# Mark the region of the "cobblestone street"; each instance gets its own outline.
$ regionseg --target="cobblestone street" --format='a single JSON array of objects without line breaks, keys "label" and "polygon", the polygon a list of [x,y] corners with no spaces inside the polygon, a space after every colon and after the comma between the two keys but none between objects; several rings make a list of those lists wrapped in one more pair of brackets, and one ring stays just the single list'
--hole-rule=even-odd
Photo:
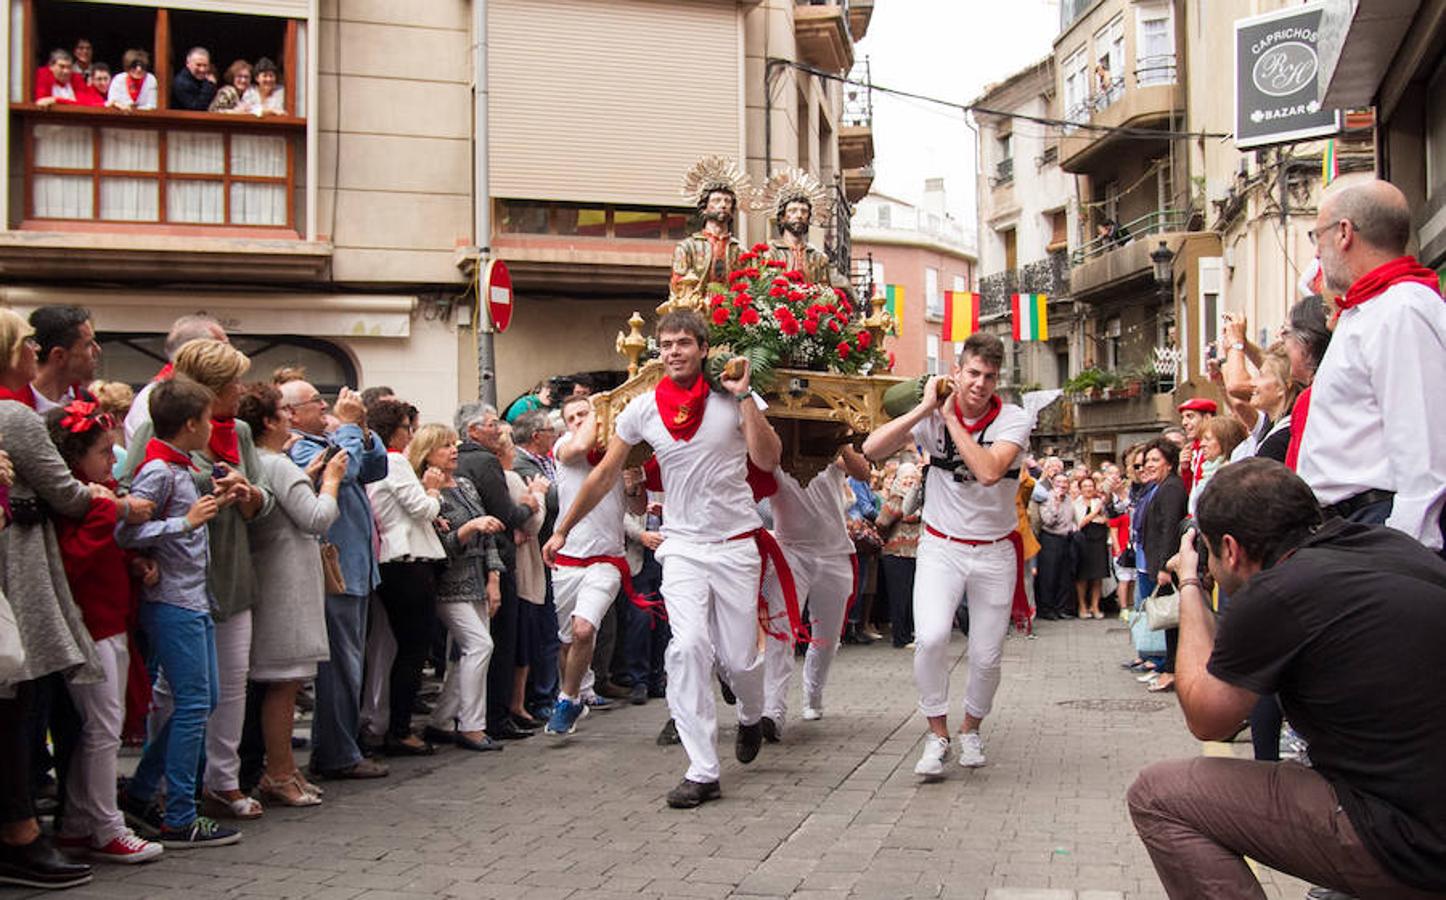
[{"label": "cobblestone street", "polygon": [[[1149,698],[1117,663],[1127,656],[1127,637],[1117,620],[1043,623],[1035,640],[1012,637],[1006,646],[1004,682],[985,732],[989,766],[969,771],[950,763],[945,782],[923,785],[912,773],[924,728],[915,710],[909,652],[879,645],[842,648],[823,721],[789,723],[781,745],[768,745],[748,768],[731,759],[732,728],[724,729],[723,799],[695,811],[668,810],[662,798],[686,767],[681,747],[658,748],[652,740],[667,716],[663,702],[593,714],[568,741],[536,736],[497,754],[471,754],[449,748],[426,760],[392,760],[393,776],[376,782],[327,783],[326,804],[311,810],[269,809],[236,847],[169,853],[157,863],[130,868],[99,865],[95,881],[69,896],[107,898],[305,898],[374,900],[428,896],[517,898],[794,896],[799,898],[926,897],[1050,900],[1164,897],[1151,865],[1129,822],[1122,795],[1142,763],[1203,752],[1185,730],[1173,696]],[[1269,897],[1301,898],[1304,884],[1262,871]],[[953,695],[962,689],[964,640],[956,633]],[[1248,755],[1249,744],[1209,745],[1204,751]]]}]

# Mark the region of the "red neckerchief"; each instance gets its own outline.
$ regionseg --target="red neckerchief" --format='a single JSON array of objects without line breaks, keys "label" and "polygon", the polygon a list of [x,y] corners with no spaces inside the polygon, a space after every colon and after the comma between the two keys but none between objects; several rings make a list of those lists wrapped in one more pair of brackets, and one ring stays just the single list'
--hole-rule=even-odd
[{"label": "red neckerchief", "polygon": [[212,418],[212,430],[208,445],[208,449],[213,458],[235,466],[240,464],[239,443],[234,416]]},{"label": "red neckerchief", "polygon": [[0,385],[0,400],[12,400],[24,404],[33,410],[37,407],[33,388],[29,384],[25,384],[19,391],[15,391]]},{"label": "red neckerchief", "polygon": [[1414,283],[1422,285],[1439,294],[1439,278],[1435,272],[1422,266],[1411,256],[1402,256],[1374,269],[1357,279],[1350,287],[1344,297],[1338,298],[1336,305],[1342,310],[1353,308],[1378,296],[1394,285],[1402,283]]},{"label": "red neckerchief", "polygon": [[141,464],[136,471],[138,471],[153,460],[160,460],[168,464],[184,467],[191,470],[199,470],[189,455],[182,452],[157,438],[152,438],[147,443]]},{"label": "red neckerchief", "polygon": [[126,78],[126,86],[132,102],[138,102],[140,94],[144,84],[144,74],[139,81],[135,79],[127,73]]},{"label": "red neckerchief", "polygon": [[158,372],[152,379],[153,384],[169,380],[174,376],[174,365],[168,361]]},{"label": "red neckerchief", "polygon": [[695,435],[701,424],[710,389],[705,378],[699,373],[691,387],[681,387],[670,377],[663,378],[654,389],[657,407],[663,423],[674,440],[688,441]]},{"label": "red neckerchief", "polygon": [[953,404],[953,409],[957,419],[969,434],[974,435],[981,433],[996,419],[1002,408],[1002,401],[998,395],[991,395],[986,410],[982,416],[972,425],[966,422],[957,397]]}]

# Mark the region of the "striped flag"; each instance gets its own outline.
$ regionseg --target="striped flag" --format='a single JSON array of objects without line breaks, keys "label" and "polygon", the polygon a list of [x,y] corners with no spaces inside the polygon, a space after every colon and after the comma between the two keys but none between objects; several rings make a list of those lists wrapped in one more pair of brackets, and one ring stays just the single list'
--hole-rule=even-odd
[{"label": "striped flag", "polygon": [[1334,139],[1328,139],[1325,143],[1322,160],[1322,187],[1328,186],[1339,176],[1339,166],[1336,151],[1336,143]]},{"label": "striped flag", "polygon": [[1018,341],[1048,341],[1047,306],[1047,294],[1013,294],[1011,299],[1013,328],[1013,340]]},{"label": "striped flag", "polygon": [[902,327],[904,319],[905,305],[905,294],[903,285],[890,284],[884,286],[884,294],[886,301],[885,308],[893,318],[893,327],[890,333],[895,336],[902,335]]},{"label": "striped flag", "polygon": [[968,292],[945,291],[944,296],[944,311],[942,339],[951,342],[961,342],[980,329],[980,299],[978,293]]}]

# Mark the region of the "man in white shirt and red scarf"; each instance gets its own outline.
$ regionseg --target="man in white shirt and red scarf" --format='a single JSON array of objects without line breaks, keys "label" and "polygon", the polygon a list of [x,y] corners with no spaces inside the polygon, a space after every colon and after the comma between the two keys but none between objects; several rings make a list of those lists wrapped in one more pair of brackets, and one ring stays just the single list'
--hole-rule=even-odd
[{"label": "man in white shirt and red scarf", "polygon": [[575,526],[616,486],[632,445],[647,442],[655,453],[668,506],[662,530],[665,538],[655,555],[663,566],[662,589],[673,637],[666,651],[669,707],[690,762],[685,779],[666,796],[669,807],[691,808],[721,797],[713,671],[715,657],[737,697],[739,726],[735,753],[740,762],[751,763],[762,744],[762,659],[757,647],[758,605],[763,545],[771,541],[757,513],[747,478],[750,464],[766,473],[778,466],[782,446],[750,388],[750,373],[745,361],[736,377],[721,377],[722,392],[713,390],[701,370],[707,354],[707,326],[692,310],[674,310],[658,320],[657,340],[665,375],[654,392],[637,397],[621,412],[604,456],[590,474],[544,548],[544,558],[553,565]]},{"label": "man in white shirt and red scarf", "polygon": [[985,765],[980,725],[989,712],[999,683],[1003,643],[1012,620],[1026,626],[1031,615],[1022,580],[1023,554],[1016,507],[1019,473],[1032,429],[1031,417],[1019,406],[1003,403],[995,393],[1004,353],[1003,343],[993,335],[974,333],[964,343],[951,376],[953,394],[940,401],[937,376],[930,379],[916,408],[876,430],[863,444],[864,455],[879,462],[914,440],[931,456],[926,477],[922,535],[918,545],[913,606],[915,625],[915,680],[930,731],[915,773],[931,780],[940,777],[952,747],[948,727],[948,648],[956,610],[963,598],[969,611],[968,676],[958,760],[962,767]]},{"label": "man in white shirt and red scarf", "polygon": [[1328,290],[1338,294],[1339,319],[1301,415],[1293,416],[1294,427],[1303,427],[1296,467],[1328,514],[1366,523],[1382,523],[1406,533],[1434,551],[1443,551],[1442,521],[1446,498],[1446,419],[1433,405],[1446,378],[1446,312],[1437,275],[1406,254],[1412,216],[1405,195],[1386,181],[1370,181],[1331,192],[1321,202],[1313,237]]},{"label": "man in white shirt and red scarf", "polygon": [[[774,533],[785,554],[799,604],[807,603],[814,640],[809,644],[804,664],[802,718],[811,721],[823,716],[823,695],[829,671],[841,638],[845,615],[856,593],[857,562],[847,528],[847,476],[866,481],[870,478],[869,462],[850,445],[843,446],[837,459],[802,487],[793,476],[779,468],[773,474],[776,490],[770,497]],[[788,695],[796,660],[792,641],[769,640],[765,648],[765,685],[763,737],[770,742],[780,741],[786,717]],[[770,631],[776,630],[771,623],[782,623],[787,612],[781,573],[770,572],[763,588],[769,607]]]},{"label": "man in white shirt and red scarf", "polygon": [[1186,401],[1177,407],[1187,444],[1182,448],[1180,464],[1180,475],[1188,495],[1193,484],[1203,477],[1205,452],[1201,444],[1202,425],[1218,413],[1218,406],[1215,401],[1197,397]]},{"label": "man in white shirt and red scarf", "polygon": [[[599,503],[576,523],[556,556],[552,581],[562,652],[561,690],[545,728],[546,734],[570,735],[588,708],[581,696],[591,688],[596,632],[621,588],[633,597],[630,568],[624,553],[624,525],[625,501],[622,477],[616,478]],[[565,516],[571,509],[586,479],[602,458],[596,447],[596,416],[589,397],[573,396],[564,401],[561,410],[567,431],[551,448],[560,514]]]}]

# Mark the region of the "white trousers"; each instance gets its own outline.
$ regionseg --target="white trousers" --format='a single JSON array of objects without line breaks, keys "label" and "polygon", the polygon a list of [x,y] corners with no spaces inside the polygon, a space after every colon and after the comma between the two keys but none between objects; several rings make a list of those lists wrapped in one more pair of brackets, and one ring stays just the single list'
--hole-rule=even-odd
[{"label": "white trousers", "polygon": [[82,722],[79,741],[71,760],[67,782],[67,807],[63,830],[66,837],[91,837],[96,845],[103,846],[126,830],[124,819],[118,809],[116,787],[117,761],[125,715],[125,698],[129,660],[128,639],[125,632],[94,642],[105,677],[102,683],[81,685],[67,682],[68,690]]},{"label": "white trousers", "polygon": [[[599,563],[584,567],[560,567],[552,571],[554,601],[558,622],[558,636],[561,643],[570,646],[573,642],[573,616],[585,619],[596,629],[600,626],[621,588],[621,573],[612,564]],[[578,695],[583,697],[592,696],[596,679],[593,668],[590,664],[584,672]]]},{"label": "white trousers", "polygon": [[967,598],[969,615],[968,664],[969,678],[965,696],[964,713],[981,719],[989,714],[999,683],[1003,643],[1008,632],[1016,573],[1015,551],[1008,539],[982,546],[969,546],[924,533],[919,540],[913,600],[915,635],[914,671],[921,712],[926,716],[942,716],[948,713],[948,650],[955,614],[961,599]]},{"label": "white trousers", "polygon": [[390,671],[397,652],[397,646],[384,606],[374,592],[369,600],[368,615],[369,628],[366,641],[359,722],[361,731],[378,739],[386,736],[389,720],[389,691]]},{"label": "white trousers", "polygon": [[487,674],[494,646],[488,623],[487,602],[483,600],[471,602],[449,602],[436,604],[436,615],[448,630],[450,646],[459,648],[460,658],[447,666],[442,688],[431,717],[431,727],[450,731],[455,724],[458,731],[485,731]]},{"label": "white trousers", "polygon": [[668,705],[690,763],[685,778],[698,782],[716,782],[720,777],[714,673],[715,658],[736,696],[739,724],[756,724],[762,716],[763,685],[762,658],[757,645],[758,627],[757,612],[761,561],[752,539],[704,544],[668,537],[656,554],[662,565],[661,593],[665,600],[672,636],[665,654]]},{"label": "white trousers", "polygon": [[[240,761],[238,751],[244,725],[247,680],[249,672],[252,631],[252,613],[247,610],[215,623],[215,634],[218,680],[218,702],[207,721],[205,735],[206,762],[203,783],[204,788],[217,792],[239,789]],[[154,684],[151,714],[148,718],[148,733],[154,736],[169,718],[173,710],[172,694],[162,673]]]},{"label": "white trousers", "polygon": [[[830,667],[838,649],[849,595],[854,587],[850,556],[807,557],[785,545],[784,552],[793,575],[800,605],[807,605],[813,642],[808,648],[804,664],[803,687],[805,705],[820,709]],[[782,641],[769,637],[765,644],[765,686],[764,715],[782,724],[786,718],[791,679],[795,666],[795,654],[792,640]],[[773,630],[787,629],[786,606],[776,573],[770,568],[766,577],[764,593],[768,600]]]}]

